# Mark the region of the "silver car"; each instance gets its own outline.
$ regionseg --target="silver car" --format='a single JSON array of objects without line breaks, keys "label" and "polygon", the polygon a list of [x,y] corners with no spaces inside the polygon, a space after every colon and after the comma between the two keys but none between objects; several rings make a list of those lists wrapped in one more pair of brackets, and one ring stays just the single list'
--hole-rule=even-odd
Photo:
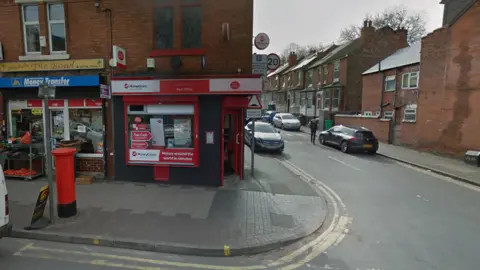
[{"label": "silver car", "polygon": [[299,120],[296,117],[289,113],[277,113],[273,118],[273,124],[275,127],[279,127],[286,130],[300,130],[301,124]]},{"label": "silver car", "polygon": [[248,123],[245,127],[245,133],[244,131],[245,140],[245,144],[251,147],[252,143],[255,142],[255,151],[264,151],[281,153],[284,149],[284,143],[283,139],[281,135],[271,124],[263,122],[257,121],[255,124],[255,133],[253,137],[253,126],[252,122]]}]

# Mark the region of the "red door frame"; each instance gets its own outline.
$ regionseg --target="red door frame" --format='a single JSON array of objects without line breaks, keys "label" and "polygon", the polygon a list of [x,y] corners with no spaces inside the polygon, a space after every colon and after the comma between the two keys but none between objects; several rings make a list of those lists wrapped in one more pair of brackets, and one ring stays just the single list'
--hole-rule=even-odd
[{"label": "red door frame", "polygon": [[222,176],[221,184],[223,187],[224,183],[224,165],[225,151],[224,122],[225,116],[229,115],[233,115],[233,123],[230,123],[230,129],[232,129],[232,133],[235,134],[233,139],[229,141],[229,145],[233,146],[234,156],[235,160],[234,164],[234,168],[235,174],[239,175],[241,180],[243,178],[244,154],[244,150],[243,146],[244,142],[244,130],[242,124],[243,110],[238,108],[223,108],[221,117],[222,119],[222,127],[221,150],[222,161],[221,163],[222,173],[221,178]]}]

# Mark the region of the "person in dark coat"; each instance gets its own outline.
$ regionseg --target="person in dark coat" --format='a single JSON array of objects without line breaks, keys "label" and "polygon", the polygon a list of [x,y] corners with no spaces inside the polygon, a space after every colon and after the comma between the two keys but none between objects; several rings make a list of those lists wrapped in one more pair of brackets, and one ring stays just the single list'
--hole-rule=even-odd
[{"label": "person in dark coat", "polygon": [[319,122],[318,118],[313,118],[309,123],[311,137],[311,141],[314,145],[315,143],[316,133],[318,128]]}]

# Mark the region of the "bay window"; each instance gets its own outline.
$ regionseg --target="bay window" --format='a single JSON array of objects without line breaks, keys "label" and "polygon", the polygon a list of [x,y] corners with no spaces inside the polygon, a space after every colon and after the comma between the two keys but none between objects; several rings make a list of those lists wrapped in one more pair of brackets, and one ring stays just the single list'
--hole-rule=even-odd
[{"label": "bay window", "polygon": [[339,88],[335,88],[333,89],[332,104],[332,110],[338,110],[340,103],[340,90]]},{"label": "bay window", "polygon": [[41,54],[40,41],[40,31],[39,14],[39,10],[38,5],[22,5],[22,13],[23,29],[25,52],[27,54]]},{"label": "bay window", "polygon": [[307,95],[307,108],[311,108],[313,105],[313,92],[308,92]]},{"label": "bay window", "polygon": [[57,3],[53,4],[48,4],[47,14],[48,18],[49,35],[50,51],[52,53],[66,53],[66,35],[65,26],[64,5],[62,4]]},{"label": "bay window", "polygon": [[306,80],[306,88],[311,88],[313,85],[313,70],[309,70],[308,73]]},{"label": "bay window", "polygon": [[331,92],[330,89],[328,89],[324,91],[324,95],[323,102],[324,100],[323,106],[324,110],[325,110],[329,111],[330,109]]}]

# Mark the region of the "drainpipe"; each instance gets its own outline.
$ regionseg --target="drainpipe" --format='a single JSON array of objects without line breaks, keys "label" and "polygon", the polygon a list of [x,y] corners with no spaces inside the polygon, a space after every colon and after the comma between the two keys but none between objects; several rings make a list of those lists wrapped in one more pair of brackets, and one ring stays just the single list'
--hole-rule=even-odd
[{"label": "drainpipe", "polygon": [[[380,117],[382,117],[383,113],[383,100],[384,96],[385,80],[385,75],[386,74],[382,73],[382,83],[381,92],[380,109]],[[378,72],[381,72],[381,59],[378,63]]]},{"label": "drainpipe", "polygon": [[[398,69],[395,69],[395,80],[396,84],[394,94],[392,105],[393,109],[393,117],[391,121],[391,124],[389,132],[389,144],[393,144],[394,140],[394,129],[396,125],[397,112],[396,111],[396,105],[397,89],[398,89],[397,85],[398,73]],[[399,82],[403,83],[402,81]]]}]

